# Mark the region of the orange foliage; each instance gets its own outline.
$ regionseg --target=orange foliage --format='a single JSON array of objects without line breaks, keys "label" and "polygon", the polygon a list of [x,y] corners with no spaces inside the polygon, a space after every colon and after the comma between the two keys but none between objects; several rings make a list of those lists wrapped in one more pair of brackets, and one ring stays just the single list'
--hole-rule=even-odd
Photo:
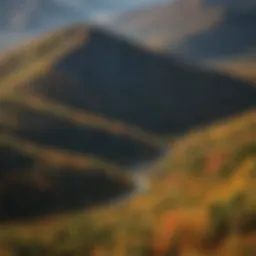
[{"label": "orange foliage", "polygon": [[167,214],[160,220],[160,223],[156,232],[153,247],[156,256],[164,256],[172,245],[174,245],[176,237],[174,236],[178,236],[179,240],[180,250],[179,250],[182,255],[187,251],[191,251],[191,249],[200,249],[203,235],[209,224],[208,219],[207,213],[204,209],[197,208],[199,209],[187,209],[181,210]]},{"label": "orange foliage", "polygon": [[218,151],[211,153],[207,158],[205,168],[206,171],[207,169],[207,174],[211,176],[213,175],[213,176],[217,174],[217,173],[220,169],[222,167],[223,163],[224,162],[226,158],[226,154],[225,153],[220,151]]},{"label": "orange foliage", "polygon": [[155,252],[157,256],[159,256],[164,255],[164,254],[167,250],[170,244],[170,242],[179,228],[180,222],[181,224],[183,217],[184,219],[184,212],[180,211],[176,211],[178,212],[173,212],[163,215],[165,216],[161,219],[159,224],[155,233],[155,238],[153,242],[153,249]]},{"label": "orange foliage", "polygon": [[112,256],[111,253],[107,252],[106,253],[106,249],[101,247],[97,247],[93,249],[91,255],[92,256]]}]

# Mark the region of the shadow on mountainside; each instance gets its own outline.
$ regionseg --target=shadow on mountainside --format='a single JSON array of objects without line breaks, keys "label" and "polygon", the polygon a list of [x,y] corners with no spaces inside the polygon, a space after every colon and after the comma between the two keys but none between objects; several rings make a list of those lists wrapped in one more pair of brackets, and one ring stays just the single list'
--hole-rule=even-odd
[{"label": "shadow on mountainside", "polygon": [[211,72],[203,72],[163,55],[146,51],[106,32],[96,28],[91,30],[89,42],[61,59],[55,66],[57,71],[66,72],[80,82],[70,86],[62,87],[62,91],[55,88],[60,85],[52,86],[51,82],[41,81],[31,89],[46,96],[71,106],[87,110],[91,112],[139,126],[146,130],[161,134],[169,134],[181,133],[200,125],[210,123],[216,120],[238,113],[255,106],[256,98],[256,89],[244,82]]},{"label": "shadow on mountainside", "polygon": [[[86,170],[85,173],[68,169],[49,168],[43,172],[40,170],[34,170],[34,180],[29,181],[24,179],[30,175],[25,173],[23,168],[29,165],[21,166],[20,162],[30,164],[33,160],[21,156],[10,150],[4,150],[3,155],[9,162],[11,156],[12,166],[9,165],[5,171],[1,170],[0,182],[2,181],[0,192],[0,222],[32,219],[55,213],[67,212],[91,207],[100,204],[110,202],[114,199],[126,194],[130,193],[133,189],[132,185],[127,183],[116,180],[101,172]],[[23,180],[22,177],[14,179],[15,175],[19,175],[23,173]],[[1,164],[5,164],[1,158]]]}]

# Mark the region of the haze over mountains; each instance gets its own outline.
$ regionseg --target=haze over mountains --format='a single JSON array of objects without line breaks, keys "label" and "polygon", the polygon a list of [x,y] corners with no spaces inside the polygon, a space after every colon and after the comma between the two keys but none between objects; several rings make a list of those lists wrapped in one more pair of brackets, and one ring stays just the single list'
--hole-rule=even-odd
[{"label": "haze over mountains", "polygon": [[[0,48],[5,49],[36,36],[41,32],[56,27],[79,21],[99,22],[103,25],[132,39],[136,39],[154,47],[159,47],[182,57],[197,60],[208,60],[233,57],[235,55],[249,55],[254,51],[256,42],[254,28],[256,22],[255,15],[256,11],[255,2],[250,0],[244,1],[188,0],[164,1],[156,2],[154,7],[154,1],[148,0],[136,2],[123,2],[111,0],[93,1],[79,1],[71,2],[62,0],[56,1],[52,0],[42,1],[41,0],[25,1],[18,5],[14,1],[2,4],[2,14],[0,20],[0,27],[14,32],[5,34],[1,36]],[[236,36],[236,40],[232,39]]]},{"label": "haze over mountains", "polygon": [[12,48],[30,40],[50,30],[76,22],[84,22],[105,23],[123,11],[129,10],[133,8],[150,4],[156,0],[144,0],[134,1],[118,0],[120,1],[112,0],[75,0],[71,1],[67,0],[12,0],[10,1],[2,1],[0,4],[0,52]]},{"label": "haze over mountains", "polygon": [[157,46],[183,57],[193,59],[213,59],[226,58],[240,55],[249,55],[251,50],[255,50],[256,42],[256,37],[254,32],[256,23],[256,6],[255,1],[226,1],[182,0],[178,0],[173,3],[143,9],[125,14],[120,16],[113,26],[116,26],[119,32],[137,38],[150,45]]},{"label": "haze over mountains", "polygon": [[58,1],[52,0],[13,0],[9,1],[2,1],[0,5],[0,27],[1,31],[14,31],[25,32],[29,30],[41,29],[44,27],[49,27],[50,24],[58,23],[58,19],[64,20],[64,16],[69,16],[71,21],[73,16],[80,14],[75,9],[64,4]]},{"label": "haze over mountains", "polygon": [[[110,16],[132,8],[154,3],[154,0],[125,1],[123,0],[115,1],[117,0],[76,0],[72,1],[66,0],[19,0],[21,1],[14,0],[9,1],[4,1],[0,3],[0,30],[22,31],[26,31],[47,29],[62,25],[76,21],[87,21],[96,17]],[[164,2],[167,0],[159,0],[158,2]]]}]

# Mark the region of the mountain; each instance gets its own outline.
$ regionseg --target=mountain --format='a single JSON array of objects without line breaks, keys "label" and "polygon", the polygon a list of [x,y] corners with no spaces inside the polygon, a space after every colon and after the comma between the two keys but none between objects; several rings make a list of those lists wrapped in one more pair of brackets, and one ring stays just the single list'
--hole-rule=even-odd
[{"label": "mountain", "polygon": [[234,56],[238,56],[249,55],[253,53],[255,54],[256,37],[254,33],[253,33],[256,22],[256,8],[247,10],[227,10],[224,19],[221,24],[220,24],[211,30],[194,36],[189,39],[183,41],[180,46],[176,47],[183,51],[184,48],[184,55],[189,54],[191,58],[208,59],[217,59],[226,58]]},{"label": "mountain", "polygon": [[[25,83],[22,87],[27,91],[66,106],[71,106],[76,109],[85,109],[90,112],[138,126],[150,132],[164,135],[169,134],[180,133],[218,118],[224,117],[254,106],[255,90],[250,85],[214,72],[205,72],[159,53],[153,53],[99,28],[88,29],[78,26],[54,33],[31,46],[24,47],[23,49],[2,57],[1,70],[0,74],[2,87],[1,94],[5,95],[12,87],[19,87],[18,84]],[[27,60],[28,53],[35,55]],[[203,110],[200,106],[204,106]]]},{"label": "mountain", "polygon": [[136,11],[124,13],[110,25],[120,32],[138,39],[153,47],[159,47],[166,50],[193,61],[200,60],[224,59],[236,56],[251,55],[250,51],[255,51],[256,39],[254,29],[256,22],[256,6],[255,1],[247,1],[239,0],[235,1],[197,0],[177,0],[172,3],[143,9]]},{"label": "mountain", "polygon": [[162,47],[173,44],[174,45],[182,39],[194,34],[207,30],[212,27],[212,25],[219,21],[222,15],[222,9],[217,7],[211,8],[207,8],[202,4],[203,0],[194,0],[190,1],[182,0],[178,0],[170,3],[152,6],[128,12],[125,12],[110,24],[119,32],[127,34],[130,36],[137,38],[150,45],[154,45]]},{"label": "mountain", "polygon": [[137,185],[136,170],[151,169],[150,164],[165,152],[171,138],[191,130],[255,108],[256,98],[256,90],[250,84],[212,72],[204,71],[179,62],[175,59],[159,53],[152,52],[100,28],[77,25],[56,31],[37,39],[26,45],[1,56],[0,67],[0,97],[1,101],[0,138],[1,167],[0,176],[0,221],[37,218],[54,213],[65,213],[112,201],[116,198],[130,194],[142,185]]}]

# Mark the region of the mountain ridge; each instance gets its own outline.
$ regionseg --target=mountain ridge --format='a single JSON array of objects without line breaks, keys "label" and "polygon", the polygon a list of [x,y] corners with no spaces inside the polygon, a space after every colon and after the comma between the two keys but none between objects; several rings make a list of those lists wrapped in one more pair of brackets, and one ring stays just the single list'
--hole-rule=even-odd
[{"label": "mountain ridge", "polygon": [[3,56],[0,66],[0,92],[1,106],[0,125],[0,165],[4,167],[0,172],[0,256],[18,255],[39,256],[57,255],[92,256],[105,255],[122,256],[126,255],[159,256],[180,252],[190,256],[192,251],[203,256],[216,255],[225,256],[234,249],[242,253],[254,250],[253,236],[255,229],[255,161],[256,89],[249,83],[195,67],[160,53],[153,52],[99,28],[76,26],[51,33],[31,45],[24,46],[15,52]]},{"label": "mountain ridge", "polygon": [[[9,196],[23,196],[28,197],[29,191],[35,196],[43,197],[45,201],[44,207],[49,206],[53,211],[51,197],[60,196],[70,193],[70,197],[77,197],[74,180],[81,176],[85,184],[90,184],[92,172],[99,175],[94,183],[104,184],[114,181],[112,195],[117,196],[127,191],[132,185],[132,175],[137,165],[152,162],[163,155],[172,137],[189,131],[255,108],[256,92],[252,85],[214,72],[204,71],[159,53],[152,52],[98,27],[78,26],[60,30],[40,39],[34,43],[3,57],[0,66],[6,69],[1,69],[0,94],[2,112],[0,126],[2,136],[0,140],[0,151],[7,156],[0,161],[5,168],[0,175],[2,181],[9,180],[18,186],[16,191],[13,185],[0,195],[7,213],[16,218],[19,213],[25,217],[30,209],[28,204],[25,210],[18,204],[11,205]],[[88,207],[108,199],[105,191],[94,189],[91,194],[82,192],[75,207]],[[74,209],[72,205],[61,204],[58,209],[62,212]],[[43,209],[38,206],[35,210],[35,215]],[[83,199],[89,202],[89,205],[83,203]],[[72,177],[69,184],[67,177]],[[27,161],[23,156],[28,156]]]}]

